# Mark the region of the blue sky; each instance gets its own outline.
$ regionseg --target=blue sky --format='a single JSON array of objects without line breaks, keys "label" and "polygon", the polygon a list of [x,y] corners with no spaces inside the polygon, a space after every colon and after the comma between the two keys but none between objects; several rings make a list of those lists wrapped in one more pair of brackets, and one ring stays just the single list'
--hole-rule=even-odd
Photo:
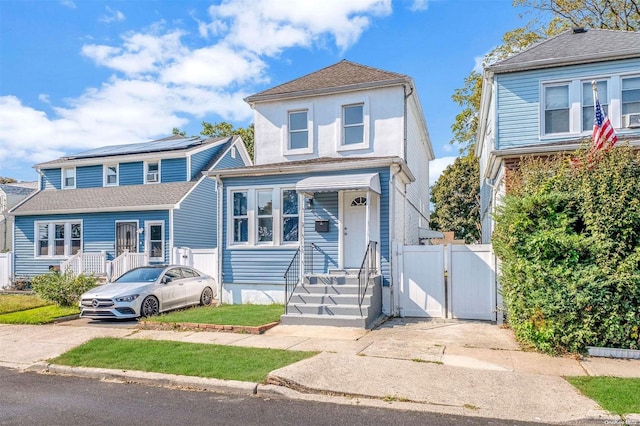
[{"label": "blue sky", "polygon": [[23,180],[36,180],[33,164],[98,146],[138,142],[167,136],[175,126],[190,134],[199,134],[202,122],[229,121],[241,127],[252,123],[252,111],[241,99],[251,94],[298,77],[344,59],[411,76],[416,82],[437,160],[431,163],[432,179],[457,156],[457,147],[449,145],[451,125],[460,109],[450,98],[484,54],[500,43],[503,33],[525,24],[509,0],[271,0],[175,1],[0,0],[0,175]]}]

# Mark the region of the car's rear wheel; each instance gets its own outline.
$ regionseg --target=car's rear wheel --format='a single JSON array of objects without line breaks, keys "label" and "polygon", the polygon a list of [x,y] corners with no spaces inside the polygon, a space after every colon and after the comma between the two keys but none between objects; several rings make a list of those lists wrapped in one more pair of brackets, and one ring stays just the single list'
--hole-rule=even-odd
[{"label": "car's rear wheel", "polygon": [[204,306],[208,306],[212,304],[213,298],[213,290],[209,287],[205,287],[202,292],[200,299],[200,305]]},{"label": "car's rear wheel", "polygon": [[151,316],[158,315],[159,311],[159,304],[158,299],[153,296],[147,296],[143,301],[141,307],[141,314],[143,317],[147,317]]}]

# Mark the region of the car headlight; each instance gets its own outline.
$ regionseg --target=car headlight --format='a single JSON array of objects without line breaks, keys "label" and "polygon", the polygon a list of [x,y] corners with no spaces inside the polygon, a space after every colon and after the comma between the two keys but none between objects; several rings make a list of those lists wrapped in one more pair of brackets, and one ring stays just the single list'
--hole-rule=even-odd
[{"label": "car headlight", "polygon": [[135,295],[131,295],[120,297],[115,298],[116,302],[130,302],[134,300],[140,296],[137,294],[133,294]]}]

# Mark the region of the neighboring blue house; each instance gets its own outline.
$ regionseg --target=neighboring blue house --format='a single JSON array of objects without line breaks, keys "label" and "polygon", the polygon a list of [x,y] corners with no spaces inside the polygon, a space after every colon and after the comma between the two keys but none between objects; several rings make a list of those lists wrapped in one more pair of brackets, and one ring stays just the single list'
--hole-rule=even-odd
[{"label": "neighboring blue house", "polygon": [[485,69],[476,148],[476,156],[480,158],[482,243],[490,242],[493,226],[492,213],[505,192],[505,182],[510,170],[516,166],[522,156],[544,156],[577,149],[581,143],[590,141],[593,125],[593,112],[592,81],[597,81],[599,99],[615,130],[620,143],[627,141],[635,146],[640,145],[640,33],[634,32],[578,28],[552,37]]},{"label": "neighboring blue house", "polygon": [[216,199],[216,186],[214,180],[204,177],[203,172],[252,164],[240,137],[210,138],[172,136],[168,138],[142,143],[111,146],[86,151],[34,166],[40,176],[40,190],[9,211],[15,217],[14,234],[14,277],[27,278],[46,272],[52,267],[99,275],[111,274],[118,275],[139,264],[177,262],[174,248],[186,247],[196,250],[213,250],[217,248],[216,205],[210,201]]},{"label": "neighboring blue house", "polygon": [[421,107],[413,81],[410,77],[345,61],[246,98],[255,112],[255,166],[207,172],[219,183],[218,210],[222,212],[218,225],[221,295],[225,303],[287,303],[287,310],[281,321],[286,324],[326,324],[368,327],[382,312],[394,315],[400,311],[392,252],[394,244],[418,244],[422,230],[427,230],[429,219],[429,162],[434,156]]}]

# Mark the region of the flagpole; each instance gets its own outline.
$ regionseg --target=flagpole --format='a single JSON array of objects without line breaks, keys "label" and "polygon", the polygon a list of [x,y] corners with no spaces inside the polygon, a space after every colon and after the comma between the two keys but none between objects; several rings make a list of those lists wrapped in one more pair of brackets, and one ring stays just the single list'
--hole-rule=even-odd
[{"label": "flagpole", "polygon": [[[594,112],[595,114],[595,109],[596,101],[598,100],[598,96],[597,91],[598,91],[597,87],[597,83],[596,80],[593,80],[592,83],[592,88],[594,107]],[[595,117],[594,118],[595,120]]]}]

